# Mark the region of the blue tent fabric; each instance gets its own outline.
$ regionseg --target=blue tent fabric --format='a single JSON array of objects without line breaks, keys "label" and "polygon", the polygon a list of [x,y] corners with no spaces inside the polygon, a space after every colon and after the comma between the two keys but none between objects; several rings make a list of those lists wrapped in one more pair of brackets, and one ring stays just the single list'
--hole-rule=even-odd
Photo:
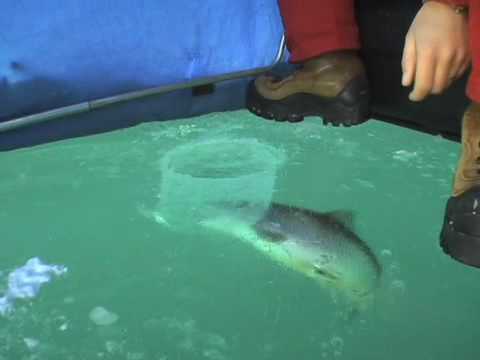
[{"label": "blue tent fabric", "polygon": [[149,88],[187,82],[198,79],[266,67],[274,64],[284,32],[276,0],[210,0],[206,1],[184,0],[141,0],[137,1],[121,0],[46,0],[42,1],[24,0],[3,0],[0,16],[0,121],[32,114],[82,102]]},{"label": "blue tent fabric", "polygon": [[245,99],[245,90],[250,78],[226,81],[217,84],[215,91],[211,94],[200,96],[192,96],[192,89],[184,89],[142,98],[105,107],[88,112],[76,114],[19,128],[5,132],[0,132],[0,151],[6,151],[48,143],[65,139],[101,133],[134,126],[144,122],[170,120],[201,115],[207,113],[237,110],[244,107]]}]

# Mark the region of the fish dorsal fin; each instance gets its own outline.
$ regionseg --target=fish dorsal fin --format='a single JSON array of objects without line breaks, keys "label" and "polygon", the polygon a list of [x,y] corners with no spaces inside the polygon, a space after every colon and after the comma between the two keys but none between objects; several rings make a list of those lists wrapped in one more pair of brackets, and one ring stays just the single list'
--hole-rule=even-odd
[{"label": "fish dorsal fin", "polygon": [[354,219],[355,217],[353,212],[348,210],[336,210],[334,211],[328,212],[327,214],[341,223],[351,230],[355,229],[354,228]]}]

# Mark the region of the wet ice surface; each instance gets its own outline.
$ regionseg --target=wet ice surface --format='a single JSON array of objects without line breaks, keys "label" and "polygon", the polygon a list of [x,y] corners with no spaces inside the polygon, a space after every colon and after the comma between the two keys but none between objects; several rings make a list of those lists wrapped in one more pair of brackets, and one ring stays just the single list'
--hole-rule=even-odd
[{"label": "wet ice surface", "polygon": [[90,320],[99,326],[107,326],[112,325],[118,321],[119,317],[118,315],[108,310],[101,306],[97,306],[90,311],[89,316]]},{"label": "wet ice surface", "polygon": [[[2,173],[0,196],[5,205],[0,208],[1,236],[9,241],[0,254],[1,269],[13,269],[34,254],[69,266],[68,281],[53,281],[32,301],[19,301],[12,316],[0,319],[0,359],[56,360],[105,359],[133,360],[212,359],[368,359],[373,360],[478,358],[474,339],[464,336],[467,325],[478,313],[477,274],[442,255],[438,245],[438,233],[458,153],[457,144],[373,121],[351,129],[324,127],[314,118],[300,124],[278,124],[260,120],[242,112],[164,123],[152,123],[119,132],[84,138],[6,154],[0,158]],[[374,249],[383,266],[383,280],[373,306],[350,322],[344,320],[347,311],[334,293],[326,292],[309,279],[277,265],[233,239],[198,232],[181,234],[166,225],[158,206],[162,203],[162,160],[168,152],[193,142],[224,138],[243,139],[272,147],[285,154],[285,160],[275,171],[274,188],[258,196],[323,211],[345,209],[355,211],[356,232]],[[8,271],[0,275],[0,293],[5,293]],[[194,198],[186,196],[179,205],[187,208]],[[251,185],[252,193],[262,188],[260,183]]]}]

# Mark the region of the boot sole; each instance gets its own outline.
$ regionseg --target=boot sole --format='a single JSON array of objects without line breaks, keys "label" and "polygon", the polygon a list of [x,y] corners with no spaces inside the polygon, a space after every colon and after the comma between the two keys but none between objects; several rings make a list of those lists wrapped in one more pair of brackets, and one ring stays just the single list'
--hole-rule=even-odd
[{"label": "boot sole", "polygon": [[473,267],[480,268],[480,207],[478,207],[480,200],[480,187],[477,186],[456,197],[451,197],[448,202],[445,210],[444,221],[440,236],[440,244],[444,252],[457,261]]},{"label": "boot sole", "polygon": [[331,124],[334,126],[338,126],[342,125],[347,127],[360,124],[368,120],[369,114],[369,97],[368,84],[364,76],[353,79],[337,97],[333,98],[327,98],[310,94],[300,93],[292,95],[280,100],[272,100],[262,97],[257,91],[253,80],[250,84],[247,95],[247,102],[246,106],[249,111],[268,120],[273,120],[281,122],[298,122],[303,121],[305,117],[312,116],[317,116],[322,118],[325,125]]}]

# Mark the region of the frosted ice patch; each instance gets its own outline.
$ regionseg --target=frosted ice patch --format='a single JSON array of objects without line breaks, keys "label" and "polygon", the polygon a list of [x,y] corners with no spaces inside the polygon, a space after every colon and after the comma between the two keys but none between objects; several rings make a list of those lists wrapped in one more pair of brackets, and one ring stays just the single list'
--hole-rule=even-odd
[{"label": "frosted ice patch", "polygon": [[121,353],[123,350],[123,344],[112,340],[109,340],[105,342],[105,347],[108,353],[112,354],[117,353]]},{"label": "frosted ice patch", "polygon": [[402,294],[406,292],[406,285],[404,281],[403,280],[395,279],[397,280],[393,280],[390,285],[392,291],[394,291],[402,293]]},{"label": "frosted ice patch", "polygon": [[0,314],[4,315],[12,310],[12,304],[6,296],[4,296],[0,298]]},{"label": "frosted ice patch", "polygon": [[194,319],[188,318],[181,319],[169,317],[166,317],[159,320],[149,321],[150,324],[154,324],[156,332],[168,334],[172,341],[176,343],[176,347],[183,352],[188,353],[196,353],[200,350],[203,359],[217,360],[221,360],[229,358],[227,355],[229,348],[227,339],[216,333],[200,329]]},{"label": "frosted ice patch", "polygon": [[60,276],[66,273],[68,269],[64,266],[44,264],[39,258],[35,257],[27,261],[25,265],[14,270],[8,274],[8,286],[6,292],[0,299],[0,315],[4,315],[13,310],[14,302],[17,299],[30,299],[37,296],[42,286],[50,281],[56,276]]},{"label": "frosted ice patch", "polygon": [[228,346],[227,342],[224,337],[223,337],[218,334],[213,333],[209,333],[205,335],[205,342],[210,346],[219,348],[223,350],[227,350]]},{"label": "frosted ice patch", "polygon": [[73,304],[75,302],[75,298],[71,296],[67,296],[69,297],[65,297],[63,300],[64,303],[67,304]]},{"label": "frosted ice patch", "polygon": [[344,339],[339,336],[334,336],[328,340],[321,343],[321,347],[322,351],[321,353],[321,357],[327,359],[338,358],[342,356],[343,355],[344,343]]},{"label": "frosted ice patch", "polygon": [[179,342],[177,346],[181,349],[188,352],[189,351],[193,351],[194,349],[194,343],[192,339],[190,338],[186,338]]},{"label": "frosted ice patch", "polygon": [[392,251],[388,249],[383,249],[381,252],[381,256],[386,257],[391,257],[392,255]]},{"label": "frosted ice patch", "polygon": [[396,160],[406,162],[418,156],[417,152],[411,152],[404,150],[397,150],[399,151],[395,151],[392,157]]},{"label": "frosted ice patch", "polygon": [[126,359],[129,360],[143,360],[144,358],[144,354],[139,352],[128,352],[126,356]]},{"label": "frosted ice patch", "polygon": [[170,225],[166,220],[162,214],[160,212],[149,209],[144,205],[143,204],[138,206],[137,205],[137,209],[141,215],[150,220],[152,220],[159,224],[163,226],[170,226]]},{"label": "frosted ice patch", "polygon": [[344,344],[344,342],[342,338],[338,336],[335,336],[330,339],[330,344],[336,348],[343,348]]},{"label": "frosted ice patch", "polygon": [[96,307],[90,311],[89,316],[90,320],[99,326],[108,326],[113,324],[117,322],[119,318],[120,317],[116,314],[112,312],[108,311],[108,310],[101,306]]},{"label": "frosted ice patch", "polygon": [[165,218],[159,213],[155,213],[157,212],[153,213],[153,217],[156,222],[161,225],[168,226],[170,226],[169,225]]},{"label": "frosted ice patch", "polygon": [[363,179],[357,178],[358,179],[354,179],[354,181],[363,187],[371,189],[375,189],[375,185],[371,182]]},{"label": "frosted ice patch", "polygon": [[212,360],[222,360],[226,359],[225,355],[222,354],[222,352],[216,349],[204,349],[202,353],[203,357]]},{"label": "frosted ice patch", "polygon": [[37,339],[29,338],[24,338],[23,340],[28,349],[32,350],[38,346],[39,345],[39,341]]}]

